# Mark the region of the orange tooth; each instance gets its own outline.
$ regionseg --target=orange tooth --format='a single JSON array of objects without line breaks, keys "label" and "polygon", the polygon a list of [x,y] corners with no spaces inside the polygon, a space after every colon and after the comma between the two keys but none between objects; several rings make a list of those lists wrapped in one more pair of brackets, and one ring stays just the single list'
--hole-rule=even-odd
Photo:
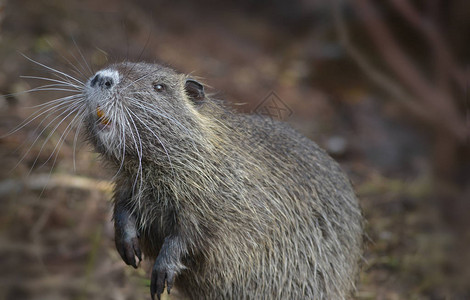
[{"label": "orange tooth", "polygon": [[106,117],[105,116],[103,112],[100,108],[97,108],[96,111],[98,117],[100,121],[103,125],[109,125],[111,123],[109,119]]}]

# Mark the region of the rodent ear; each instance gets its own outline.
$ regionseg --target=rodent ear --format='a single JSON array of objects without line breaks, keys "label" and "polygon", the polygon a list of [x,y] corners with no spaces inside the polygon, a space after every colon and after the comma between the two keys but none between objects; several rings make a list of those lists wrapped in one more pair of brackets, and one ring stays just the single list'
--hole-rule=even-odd
[{"label": "rodent ear", "polygon": [[200,83],[195,80],[191,79],[187,79],[185,83],[185,90],[187,94],[192,101],[196,103],[198,103],[205,99],[204,86]]}]

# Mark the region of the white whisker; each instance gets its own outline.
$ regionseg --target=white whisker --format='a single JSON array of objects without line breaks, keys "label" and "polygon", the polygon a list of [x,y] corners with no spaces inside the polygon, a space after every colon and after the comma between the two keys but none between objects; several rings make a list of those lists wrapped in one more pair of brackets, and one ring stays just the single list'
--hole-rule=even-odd
[{"label": "white whisker", "polygon": [[[68,107],[58,115],[51,120],[41,131],[32,143],[31,145],[26,152],[14,167],[13,169],[14,169],[25,159],[32,149],[35,144],[49,126],[53,123],[59,118],[63,115],[68,113],[70,110],[74,111],[74,107],[70,108],[71,107]],[[47,139],[43,144],[41,148],[41,150],[38,154],[35,161],[36,162],[46,142],[50,139],[51,133],[49,133]],[[38,127],[47,119],[46,117],[45,119],[43,119]]]},{"label": "white whisker", "polygon": [[[32,146],[34,145],[37,140],[48,127],[51,124],[62,115],[67,113],[67,115],[61,119],[53,129],[47,136],[40,149],[35,160],[32,165],[30,172],[34,167],[35,166],[37,161],[45,146],[50,139],[56,131],[59,126],[71,115],[73,114],[78,107],[74,106],[70,107],[69,107],[63,112],[56,117],[47,125],[36,139]],[[47,164],[47,162],[55,151],[55,147],[54,150],[51,155],[46,161]],[[67,128],[71,125],[70,124],[65,127]]]},{"label": "white whisker", "polygon": [[[34,113],[29,116],[26,120],[21,123],[11,131],[0,137],[1,138],[8,136],[15,133],[23,128],[41,116],[47,113],[47,115],[41,122],[38,126],[40,126],[51,114],[60,109],[63,109],[63,107],[79,97],[78,96],[74,96],[71,98],[66,100],[59,104],[58,105],[47,108],[47,106],[46,106],[37,112]],[[36,115],[34,114],[39,113]]]},{"label": "white whisker", "polygon": [[157,72],[158,71],[154,71],[142,76],[135,80],[130,83],[122,89],[122,92],[126,91],[129,87],[138,82],[144,79]]},{"label": "white whisker", "polygon": [[48,81],[65,85],[65,86],[74,87],[78,90],[80,90],[83,88],[83,84],[81,85],[74,84],[69,81],[65,81],[51,78],[45,77],[35,76],[25,75],[21,75],[20,78],[29,79],[35,79],[39,80]]},{"label": "white whisker", "polygon": [[[51,154],[48,158],[41,166],[41,167],[45,165],[51,158],[57,150],[57,154],[58,154],[60,149],[65,141],[65,139],[73,128],[75,120],[80,116],[82,112],[86,110],[85,106],[78,109],[80,109],[64,130],[58,141]],[[64,121],[74,113],[75,113],[75,111],[71,111],[68,115],[63,118],[56,126],[51,134],[52,135],[55,131],[63,122]]]},{"label": "white whisker", "polygon": [[164,144],[161,140],[154,132],[146,123],[144,120],[143,120],[137,115],[130,110],[126,109],[129,113],[133,115],[140,123],[141,124],[145,126],[153,136],[157,139],[159,143],[162,147],[163,148],[166,155],[167,156],[170,167],[173,173],[173,175],[175,174],[174,171],[173,164],[172,164],[170,156]]},{"label": "white whisker", "polygon": [[[126,118],[126,122],[127,122],[130,128],[130,132],[134,141],[134,145],[135,144],[138,157],[138,169],[136,173],[136,178],[133,185],[133,191],[135,191],[137,183],[140,177],[140,182],[138,192],[138,202],[139,206],[141,205],[140,198],[142,190],[141,189],[143,185],[143,180],[142,161],[142,157],[143,153],[142,148],[142,143],[139,132],[138,131],[134,121],[133,120],[128,113],[129,113],[129,111],[126,107],[125,109],[129,118],[130,119]],[[139,142],[138,146],[137,143],[133,133],[132,127],[130,126],[129,119],[131,121]]]},{"label": "white whisker", "polygon": [[46,69],[51,71],[56,74],[58,74],[73,81],[77,83],[81,86],[84,86],[84,83],[81,81],[72,76],[53,68],[38,62],[30,58],[22,53],[19,53],[28,60]]},{"label": "white whisker", "polygon": [[85,117],[85,114],[86,110],[84,110],[80,116],[79,120],[77,121],[78,125],[74,136],[73,147],[73,166],[75,172],[76,170],[76,147],[79,134],[80,130],[83,125],[83,121]]}]

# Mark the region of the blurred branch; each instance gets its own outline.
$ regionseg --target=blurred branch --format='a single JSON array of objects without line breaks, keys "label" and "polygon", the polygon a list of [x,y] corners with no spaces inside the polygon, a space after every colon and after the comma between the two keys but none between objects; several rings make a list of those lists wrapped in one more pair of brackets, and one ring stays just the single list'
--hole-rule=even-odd
[{"label": "blurred branch", "polygon": [[406,0],[388,0],[402,16],[412,25],[418,30],[421,31],[430,44],[434,49],[438,61],[440,61],[444,67],[443,71],[450,74],[457,82],[459,86],[463,89],[465,88],[467,81],[465,72],[458,67],[452,55],[452,51],[447,47],[447,43],[438,29],[434,26],[433,22],[429,22],[419,14],[413,6]]},{"label": "blurred branch", "polygon": [[399,83],[374,66],[368,58],[357,48],[351,43],[350,36],[342,14],[340,4],[341,0],[332,1],[333,11],[333,15],[340,43],[345,49],[349,55],[356,63],[359,67],[371,80],[388,93],[393,96],[395,100],[420,118],[428,120],[432,120],[432,115],[430,114],[419,105],[415,103],[414,98],[406,92]]},{"label": "blurred branch", "polygon": [[[374,6],[367,0],[354,0],[356,10],[366,29],[378,48],[386,63],[398,78],[398,82],[381,72],[371,64],[369,60],[356,48],[352,44],[341,12],[340,1],[335,1],[333,5],[333,12],[340,40],[351,57],[368,76],[381,87],[393,96],[395,101],[399,102],[420,118],[438,128],[444,128],[459,141],[463,142],[468,134],[464,121],[457,108],[456,102],[446,89],[440,89],[434,84],[428,81],[400,47],[383,21],[379,18]],[[405,92],[403,87],[407,88],[412,94]]]},{"label": "blurred branch", "polygon": [[0,181],[0,196],[5,196],[15,192],[19,192],[24,189],[40,191],[44,189],[49,189],[59,187],[80,189],[84,190],[99,191],[108,194],[112,193],[113,186],[111,182],[83,177],[64,174],[38,174],[22,179],[9,179]]}]

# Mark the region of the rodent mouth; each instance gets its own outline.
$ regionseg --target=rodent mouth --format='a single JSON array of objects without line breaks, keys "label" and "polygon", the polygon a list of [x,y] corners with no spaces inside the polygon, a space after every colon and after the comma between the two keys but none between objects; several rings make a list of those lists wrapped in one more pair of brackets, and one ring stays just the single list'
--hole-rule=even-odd
[{"label": "rodent mouth", "polygon": [[98,126],[101,130],[108,129],[109,129],[111,125],[111,121],[106,117],[104,113],[100,108],[101,107],[97,107],[96,110],[96,114],[98,118]]}]

